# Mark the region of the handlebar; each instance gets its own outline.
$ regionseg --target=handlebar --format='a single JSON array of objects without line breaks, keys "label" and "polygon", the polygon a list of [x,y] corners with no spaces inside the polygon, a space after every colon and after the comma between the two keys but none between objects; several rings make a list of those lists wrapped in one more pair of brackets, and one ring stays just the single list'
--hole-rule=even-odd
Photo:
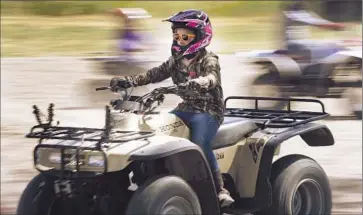
[{"label": "handlebar", "polygon": [[202,92],[206,95],[201,95],[196,93],[196,92],[189,89],[188,89],[186,84],[178,84],[180,85],[175,85],[167,87],[163,87],[157,88],[152,91],[149,93],[145,94],[142,98],[150,96],[152,97],[154,96],[156,97],[160,95],[167,94],[174,94],[180,96],[190,96],[195,97],[202,100],[210,100],[214,98],[210,95],[204,93],[206,92]]},{"label": "handlebar", "polygon": [[[166,94],[174,94],[180,96],[192,96],[197,98],[201,100],[209,100],[213,99],[213,96],[206,94],[202,95],[198,94],[194,91],[188,89],[186,84],[185,83],[183,84],[175,85],[167,87],[160,87],[153,90],[152,91],[141,96],[136,98],[133,102],[136,102],[141,104],[140,108],[143,109],[142,112],[149,110],[146,112],[150,112],[152,111],[163,102],[165,93]],[[95,89],[96,91],[107,90],[111,90],[111,87],[107,87],[106,86],[102,87],[99,87]],[[123,98],[118,100],[121,102],[122,104],[122,102],[127,103],[126,101],[130,98]],[[127,89],[125,88],[120,88],[119,91],[124,91]],[[156,102],[157,102],[157,106],[153,107],[151,106]],[[110,102],[115,104],[117,103],[113,99],[113,103],[112,101]]]}]

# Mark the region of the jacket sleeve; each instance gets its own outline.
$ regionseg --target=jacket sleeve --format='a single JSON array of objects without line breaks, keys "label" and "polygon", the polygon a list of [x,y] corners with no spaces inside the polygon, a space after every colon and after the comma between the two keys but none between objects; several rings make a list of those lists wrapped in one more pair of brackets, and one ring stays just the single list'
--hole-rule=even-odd
[{"label": "jacket sleeve", "polygon": [[125,78],[132,83],[134,87],[150,84],[148,83],[155,83],[160,82],[170,77],[170,73],[172,60],[170,57],[166,62],[162,63],[160,66],[152,68],[145,73],[139,75],[133,76],[126,76]]},{"label": "jacket sleeve", "polygon": [[201,69],[203,70],[202,75],[195,79],[194,80],[204,88],[211,89],[221,84],[220,65],[219,66],[218,56],[214,55],[210,56],[207,56],[202,62]]}]

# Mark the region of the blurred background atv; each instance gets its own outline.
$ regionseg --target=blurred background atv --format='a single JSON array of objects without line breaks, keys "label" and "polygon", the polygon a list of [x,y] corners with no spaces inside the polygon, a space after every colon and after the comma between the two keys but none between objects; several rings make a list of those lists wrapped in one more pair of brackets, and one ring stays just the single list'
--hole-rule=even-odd
[{"label": "blurred background atv", "polygon": [[[326,98],[343,98],[347,100],[349,104],[350,113],[361,119],[362,113],[362,43],[361,38],[357,39],[353,28],[321,18],[307,7],[302,0],[286,3],[281,12],[282,22],[279,33],[280,43],[280,48],[276,50],[255,51],[248,53],[237,53],[237,56],[246,57],[249,59],[251,64],[258,66],[258,69],[263,72],[254,79],[250,88],[251,95],[286,97],[296,96]],[[311,37],[310,26],[340,31],[340,39],[328,41]],[[286,102],[272,102],[267,105],[281,110],[286,106]]]},{"label": "blurred background atv", "polygon": [[[270,53],[258,54],[252,63],[259,66],[262,72],[252,83],[250,93],[254,95],[266,96],[285,97],[300,96],[307,97],[330,98],[345,98],[349,104],[350,110],[352,114],[361,119],[362,115],[362,66],[361,49],[359,50],[342,50],[324,58],[316,59],[299,59],[288,55],[282,50],[275,51]],[[269,106],[279,109],[285,108],[286,104],[282,102],[269,103]]]}]

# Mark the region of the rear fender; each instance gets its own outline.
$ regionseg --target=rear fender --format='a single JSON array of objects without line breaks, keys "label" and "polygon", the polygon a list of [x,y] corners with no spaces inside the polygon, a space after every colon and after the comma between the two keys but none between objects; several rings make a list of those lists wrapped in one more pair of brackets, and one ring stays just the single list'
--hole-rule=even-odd
[{"label": "rear fender", "polygon": [[353,60],[362,60],[362,51],[361,49],[359,50],[354,50],[340,51],[322,59],[321,62],[327,64],[343,64]]},{"label": "rear fender", "polygon": [[358,48],[349,50],[341,51],[337,52],[336,54],[347,56],[354,57],[362,59],[362,47]]},{"label": "rear fender", "polygon": [[[159,169],[161,165],[165,165],[161,168],[167,169],[167,174],[179,176],[188,182],[197,194],[201,205],[203,214],[218,214],[220,213],[218,200],[210,167],[204,154],[200,147],[186,139],[166,136],[164,138],[170,138],[170,140],[161,144],[150,144],[140,149],[133,152],[129,159],[130,161],[143,162],[150,162],[157,163]],[[164,162],[159,163],[160,159]]]},{"label": "rear fender", "polygon": [[270,182],[270,177],[273,160],[276,151],[281,144],[282,143],[287,140],[298,135],[310,146],[314,147],[321,146],[329,146],[334,144],[334,139],[332,134],[329,129],[324,125],[311,123],[300,126],[290,128],[282,132],[269,132],[268,129],[258,132],[252,136],[256,136],[256,138],[249,138],[249,148],[256,149],[251,151],[251,153],[255,152],[256,159],[259,163],[259,167],[257,175],[255,194],[253,200],[261,203],[260,207],[264,208],[271,204],[272,198],[272,188]]},{"label": "rear fender", "polygon": [[246,58],[250,60],[255,58],[258,57],[259,57],[272,54],[276,51],[274,50],[254,50],[256,51],[240,52],[236,52],[235,55],[237,58],[241,58],[246,59]]},{"label": "rear fender", "polygon": [[272,55],[254,58],[252,61],[253,64],[261,65],[272,64],[280,75],[280,77],[297,77],[301,75],[301,70],[299,66],[296,61],[291,58],[284,55],[276,54],[270,54]]}]

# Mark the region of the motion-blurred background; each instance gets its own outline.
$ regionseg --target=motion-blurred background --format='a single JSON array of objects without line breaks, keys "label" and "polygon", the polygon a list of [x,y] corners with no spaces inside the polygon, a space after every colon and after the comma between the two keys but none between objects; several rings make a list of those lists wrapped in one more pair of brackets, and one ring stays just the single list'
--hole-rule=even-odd
[{"label": "motion-blurred background", "polygon": [[[274,50],[284,50],[285,18],[283,13],[291,1],[250,1],[67,1],[1,1],[1,199],[1,213],[14,213],[19,196],[26,184],[36,173],[32,165],[32,152],[35,142],[24,138],[24,135],[36,121],[31,112],[31,105],[38,104],[44,109],[49,102],[56,103],[55,114],[61,122],[74,121],[91,123],[103,118],[103,108],[114,95],[108,92],[97,93],[93,89],[107,84],[113,75],[124,75],[137,74],[159,64],[169,56],[172,39],[170,25],[161,20],[181,10],[191,8],[204,10],[211,18],[214,33],[212,45],[208,48],[220,56],[222,71],[222,79],[225,95],[249,95],[257,91],[266,96],[284,96],[320,98],[327,106],[327,111],[338,118],[323,121],[332,131],[336,140],[336,146],[319,149],[311,149],[303,145],[300,140],[293,140],[285,150],[295,150],[309,155],[320,162],[331,179],[334,197],[334,214],[361,214],[362,144],[361,101],[362,91],[361,73],[362,0],[304,1],[306,10],[316,14],[322,18],[346,26],[343,30],[332,30],[325,28],[309,27],[309,40],[319,44],[330,43],[345,48],[331,52],[339,54],[340,61],[330,61],[324,64],[332,67],[309,67],[309,65],[320,65],[327,55],[315,57],[322,49],[308,42],[301,42],[303,48],[301,53],[297,51],[298,56],[304,56],[306,49],[309,54],[308,59],[295,58],[288,52],[282,52],[277,56]],[[268,71],[283,71],[280,67],[257,53],[267,52],[269,56],[278,59],[283,56],[293,59],[302,75],[295,77],[295,81],[282,82],[271,76],[259,78]],[[128,18],[138,16],[128,28],[142,34],[140,41],[144,46],[135,52],[127,53],[122,48],[122,32],[126,29],[125,19],[117,15],[116,8],[122,8]],[[135,94],[145,93],[156,86],[171,84],[169,79],[162,83],[136,89]],[[179,98],[167,97],[164,108],[174,107]],[[290,69],[287,74],[295,74],[296,70]],[[311,73],[303,68],[313,68]],[[322,81],[310,83],[310,79]],[[296,83],[304,83],[297,87]]]},{"label": "motion-blurred background", "polygon": [[[226,1],[222,2],[214,1],[179,1],[175,2],[171,1],[69,1],[1,1],[2,47],[1,51],[2,57],[13,56],[33,56],[82,54],[87,52],[108,50],[112,44],[110,31],[121,28],[123,23],[106,12],[115,8],[142,8],[149,12],[152,18],[146,20],[142,27],[147,28],[155,33],[151,39],[164,42],[170,45],[170,34],[165,29],[169,28],[168,23],[161,23],[161,19],[169,16],[183,9],[190,8],[204,9],[211,17],[215,34],[212,48],[215,52],[226,53],[257,48],[261,49],[276,48],[280,39],[281,8],[290,1]],[[353,24],[361,24],[361,1],[353,0],[346,1],[305,1],[307,7],[328,20]],[[312,29],[312,36],[318,38],[332,39],[341,36],[339,33],[317,29]],[[361,33],[361,26],[357,25],[355,30],[359,38]]]}]

